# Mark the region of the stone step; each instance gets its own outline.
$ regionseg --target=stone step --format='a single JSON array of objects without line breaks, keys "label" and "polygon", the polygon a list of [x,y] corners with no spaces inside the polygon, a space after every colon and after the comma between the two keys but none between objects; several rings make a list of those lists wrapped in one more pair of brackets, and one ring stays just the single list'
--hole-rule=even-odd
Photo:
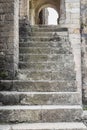
[{"label": "stone step", "polygon": [[31,41],[27,42],[20,42],[20,47],[55,47],[56,48],[57,47],[58,48],[60,44],[62,47],[66,46],[64,47],[68,46],[71,46],[69,42],[64,42],[66,41],[63,42],[59,41],[61,42],[57,41],[52,42],[50,41]]},{"label": "stone step", "polygon": [[36,32],[40,31],[41,33],[41,31],[50,32],[50,31],[57,32],[65,32],[69,30],[66,28],[61,28],[58,26],[32,26],[32,31],[35,31],[33,32],[38,31]]},{"label": "stone step", "polygon": [[57,122],[55,123],[22,123],[18,124],[10,125],[3,124],[2,126],[0,123],[0,126],[1,130],[87,130],[87,128],[83,123],[77,122],[59,122],[61,123]]},{"label": "stone step", "polygon": [[46,81],[30,81],[26,80],[28,81],[24,80],[26,81],[20,80],[1,80],[0,83],[0,91],[13,91],[26,92],[24,91],[29,92],[76,92],[77,90],[76,84],[75,80],[62,80]]},{"label": "stone step", "polygon": [[36,37],[41,36],[51,36],[49,37],[56,36],[68,36],[68,31],[54,32],[56,31],[52,32],[54,31],[48,32],[42,31],[44,32],[40,31],[34,31],[34,33],[33,31],[31,35],[34,36],[38,36]]},{"label": "stone step", "polygon": [[25,70],[19,70],[17,76],[18,79],[21,80],[51,80],[49,81],[54,80],[75,80],[76,78],[76,73],[73,71],[67,70],[69,71],[65,70],[61,71],[62,70],[48,71],[33,71],[26,69],[27,70],[23,69]]},{"label": "stone step", "polygon": [[49,122],[71,122],[76,121],[76,120],[81,118],[82,112],[82,107],[79,105],[72,105],[74,106],[66,105],[49,105],[33,106],[26,106],[28,105],[23,106],[19,105],[20,106],[15,105],[17,106],[0,106],[0,123],[20,123],[27,122],[32,123]]},{"label": "stone step", "polygon": [[25,53],[32,54],[71,54],[72,52],[72,51],[71,47],[67,45],[65,46],[64,47],[61,43],[60,46],[58,48],[54,47],[21,47],[19,48],[19,52],[23,54]]},{"label": "stone step", "polygon": [[1,130],[87,130],[87,128],[83,123],[77,122],[62,122],[58,123],[60,122],[57,122],[53,123],[23,123],[11,125],[4,125],[6,124],[2,125],[0,123],[0,126]]},{"label": "stone step", "polygon": [[49,54],[42,54],[44,55],[40,54],[29,54],[23,53],[25,54],[20,54],[19,57],[20,61],[25,62],[35,62],[40,63],[38,62],[42,63],[40,62],[45,63],[43,62],[47,63],[45,62],[52,62],[50,63],[54,62],[58,64],[71,63],[72,61],[74,65],[73,57],[74,58],[72,54],[53,54],[47,55]]},{"label": "stone step", "polygon": [[0,104],[3,105],[80,105],[80,94],[77,92],[19,92],[13,91],[15,92],[3,91],[5,92],[0,92]]},{"label": "stone step", "polygon": [[52,36],[54,37],[46,36],[37,36],[39,37],[36,36],[24,37],[23,36],[19,38],[20,42],[24,42],[37,41],[45,41],[43,42],[47,41],[52,42],[58,41],[56,42],[60,41],[62,42],[65,41],[65,42],[70,40],[68,38],[67,36]]},{"label": "stone step", "polygon": [[42,71],[40,70],[45,71],[49,71],[47,70],[52,71],[56,71],[54,70],[63,71],[63,70],[72,71],[73,73],[74,67],[73,62],[69,63],[62,63],[64,64],[56,63],[44,63],[30,62],[19,62],[19,69],[28,69],[32,71],[36,71],[34,70],[40,71],[38,70]]}]

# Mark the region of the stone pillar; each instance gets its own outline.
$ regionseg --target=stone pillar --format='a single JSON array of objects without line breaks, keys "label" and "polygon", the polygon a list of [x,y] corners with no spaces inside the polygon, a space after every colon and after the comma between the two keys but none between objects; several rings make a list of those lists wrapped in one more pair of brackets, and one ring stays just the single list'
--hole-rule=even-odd
[{"label": "stone pillar", "polygon": [[20,6],[19,13],[20,19],[24,19],[22,18],[27,17],[29,21],[29,0],[20,0]]},{"label": "stone pillar", "polygon": [[65,14],[66,16],[65,7],[65,0],[61,0],[60,3],[60,7],[59,18],[59,22],[60,24],[64,24],[65,22],[65,17],[66,19]]},{"label": "stone pillar", "polygon": [[35,9],[33,7],[31,10],[31,25],[35,25]]},{"label": "stone pillar", "polygon": [[48,9],[43,10],[45,11],[45,25],[48,25],[48,21],[49,13]]},{"label": "stone pillar", "polygon": [[19,5],[19,0],[0,0],[0,79],[12,79],[14,78],[18,68],[18,63],[19,57],[18,59],[19,53],[19,41],[18,41],[19,39],[18,34],[19,36],[18,31],[19,33],[18,28],[18,21]]}]

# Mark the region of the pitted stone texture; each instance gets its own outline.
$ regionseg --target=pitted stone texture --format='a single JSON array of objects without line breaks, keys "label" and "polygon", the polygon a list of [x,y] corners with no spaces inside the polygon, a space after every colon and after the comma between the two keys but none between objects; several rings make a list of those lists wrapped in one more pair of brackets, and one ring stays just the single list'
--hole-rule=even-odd
[{"label": "pitted stone texture", "polygon": [[32,37],[33,35],[38,37],[39,36],[49,36],[47,37],[51,36],[49,37],[56,36],[68,36],[68,31],[58,31],[54,32],[56,31],[47,32],[43,30],[43,32],[39,31],[33,31],[32,33]]},{"label": "pitted stone texture", "polygon": [[[63,55],[59,54],[48,54],[50,55],[44,54],[42,55],[38,54],[34,55],[36,54],[28,54],[24,53],[26,54],[20,54],[20,61],[25,61],[26,62],[30,61],[31,62],[36,62],[34,63],[38,62],[36,63],[41,62],[39,63],[44,62],[42,63],[47,62],[53,62],[54,60],[54,63],[62,63],[60,64],[64,63],[68,63],[67,62],[69,63],[72,62],[73,56],[72,54],[61,54]],[[74,66],[74,61],[73,64]]]},{"label": "pitted stone texture", "polygon": [[45,105],[47,106],[9,106],[5,107],[5,106],[0,107],[0,122],[5,123],[14,122],[12,123],[19,122],[27,122],[32,123],[37,122],[35,123],[42,122],[69,122],[76,121],[76,120],[81,118],[82,109],[81,106],[77,105],[78,106],[73,105],[75,106],[58,105],[54,106],[47,105],[49,106]]},{"label": "pitted stone texture", "polygon": [[54,130],[52,129],[59,130],[87,130],[86,126],[82,123],[76,122],[77,123],[73,122],[72,123],[68,122],[66,123],[65,121],[64,123],[60,122],[61,123],[25,123],[10,125],[0,125],[1,130]]},{"label": "pitted stone texture", "polygon": [[75,73],[71,73],[72,71],[67,70],[69,71],[64,70],[61,72],[60,70],[54,71],[49,70],[51,71],[34,71],[24,70],[20,70],[18,75],[18,79],[21,80],[31,80],[29,81],[36,80],[43,80],[47,81],[48,79],[48,81],[55,80],[73,80],[74,82],[75,78]]},{"label": "pitted stone texture", "polygon": [[44,25],[45,26],[41,25],[42,26],[32,26],[32,31],[35,32],[35,31],[38,32],[65,32],[69,30],[67,28],[63,28],[58,26],[52,25],[54,26],[50,26],[46,25],[48,26]]},{"label": "pitted stone texture", "polygon": [[0,103],[3,105],[17,105],[15,104],[19,105],[17,104],[22,105],[80,105],[80,98],[79,93],[75,92],[0,92]]},{"label": "pitted stone texture", "polygon": [[40,123],[34,124],[36,123],[32,124],[22,124],[22,127],[21,124],[15,125],[11,128],[13,128],[13,130],[26,130],[24,129],[28,130],[30,129],[33,130],[37,130],[35,129],[41,130],[39,129],[48,130],[46,129],[50,130],[54,130],[52,129],[59,130],[86,130],[87,129],[85,125],[82,123],[77,123],[79,122],[73,123],[75,122],[70,123],[69,122],[65,123]]},{"label": "pitted stone texture", "polygon": [[[66,47],[67,44],[67,48],[63,48],[66,49],[69,48],[71,46],[69,45],[70,43],[67,43],[67,41],[66,41],[66,44],[64,45],[62,44],[62,41],[59,41],[57,42],[57,41],[52,41],[52,42],[51,41],[29,41],[29,42],[20,42],[20,47],[55,47],[56,50],[56,47],[57,47],[57,50],[60,44],[61,44],[62,47],[62,49],[63,47]],[[63,40],[63,42],[65,42],[65,40]],[[69,51],[71,51],[70,49]],[[63,46],[62,45],[63,45]]]},{"label": "pitted stone texture", "polygon": [[[25,54],[23,53],[36,54],[65,54],[65,53],[69,54],[73,53],[71,51],[71,49],[68,45],[66,49],[66,46],[63,46],[60,42],[60,47],[57,48],[53,47],[41,47],[43,48],[39,47],[20,47],[20,53]],[[55,46],[55,44],[52,45]]]},{"label": "pitted stone texture", "polygon": [[24,80],[26,81],[20,80],[12,80],[14,81],[10,80],[4,80],[0,82],[0,91],[14,91],[25,92],[23,91],[30,92],[76,92],[77,90],[76,84],[74,79],[74,81],[72,80],[73,81],[67,80],[59,80],[55,81],[57,80],[51,81],[30,81]]},{"label": "pitted stone texture", "polygon": [[[3,59],[4,60],[0,59],[0,79],[13,79],[18,68],[18,38],[19,40],[18,35],[18,11],[19,13],[18,8],[18,4],[19,4],[18,0],[14,1],[14,0],[5,1],[7,0],[0,0],[0,58],[2,55]],[[9,61],[10,58],[10,63]],[[2,61],[2,65],[1,63]]]},{"label": "pitted stone texture", "polygon": [[[21,62],[23,61],[19,62],[19,68],[25,70],[23,69],[27,69],[31,71],[36,71],[34,70],[41,71],[55,71],[55,69],[61,71],[65,70],[69,71],[73,71],[74,69],[73,62],[68,63],[64,63],[60,64],[62,63],[57,64],[57,62],[55,63],[51,62],[50,64],[50,62],[46,63],[47,62],[42,63],[38,63],[32,62],[31,63],[27,62]],[[61,64],[61,69],[60,67]]]},{"label": "pitted stone texture", "polygon": [[[67,37],[66,36],[63,36],[63,38],[62,38],[62,36],[53,36],[53,37],[43,36],[42,38],[41,36],[37,37],[37,36],[31,36],[31,37],[20,37],[20,42],[30,42],[30,41],[49,41],[50,42],[51,41],[52,42],[53,41],[54,42],[54,41],[66,41],[67,40]],[[63,40],[62,40],[63,39]]]}]

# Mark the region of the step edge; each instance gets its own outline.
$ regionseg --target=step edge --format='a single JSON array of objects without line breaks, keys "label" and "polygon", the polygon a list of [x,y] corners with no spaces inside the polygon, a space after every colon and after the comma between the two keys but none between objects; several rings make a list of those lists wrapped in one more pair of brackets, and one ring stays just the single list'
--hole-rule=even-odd
[{"label": "step edge", "polygon": [[77,109],[82,110],[82,106],[80,105],[37,105],[39,106],[35,105],[30,106],[28,105],[23,105],[25,106],[21,105],[16,105],[12,106],[8,105],[6,106],[0,106],[0,111],[9,110],[59,110],[57,109],[61,110],[60,109],[68,110],[72,109],[70,110],[79,110]]},{"label": "step edge", "polygon": [[[62,128],[60,129],[65,129],[65,128],[70,130],[70,129],[74,128],[75,130],[77,128],[87,130],[87,128],[83,123],[75,122],[59,122],[61,123],[55,122],[57,123],[26,123],[12,124],[13,125],[8,124],[8,125],[5,124],[1,125],[0,123],[0,128],[3,130],[7,129],[5,130],[12,130],[10,129],[15,130],[16,129],[21,130],[22,127],[24,130],[34,129],[32,130],[43,129],[49,129],[47,130],[52,129],[58,129]],[[66,127],[63,127],[64,126]]]}]

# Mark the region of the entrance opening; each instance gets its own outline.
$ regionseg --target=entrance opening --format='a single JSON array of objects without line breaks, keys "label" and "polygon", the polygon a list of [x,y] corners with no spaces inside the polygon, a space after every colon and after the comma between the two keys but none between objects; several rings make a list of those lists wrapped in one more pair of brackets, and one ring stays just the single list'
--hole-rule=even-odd
[{"label": "entrance opening", "polygon": [[42,9],[39,13],[39,24],[50,25],[57,25],[58,24],[58,20],[59,16],[56,10],[52,8],[48,8],[50,7]]},{"label": "entrance opening", "polygon": [[57,11],[52,8],[48,8],[49,15],[48,18],[48,25],[57,25],[58,23],[58,19],[59,17],[57,12],[55,12]]}]

